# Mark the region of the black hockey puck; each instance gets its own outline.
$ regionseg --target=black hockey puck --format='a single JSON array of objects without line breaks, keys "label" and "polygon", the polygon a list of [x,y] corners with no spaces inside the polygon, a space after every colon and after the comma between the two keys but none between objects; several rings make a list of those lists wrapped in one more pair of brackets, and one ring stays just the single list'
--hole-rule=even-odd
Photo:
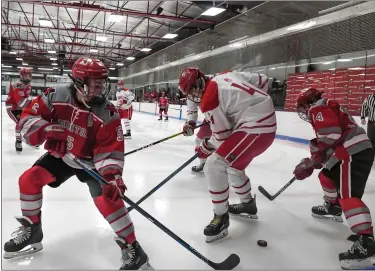
[{"label": "black hockey puck", "polygon": [[258,240],[257,242],[258,246],[265,247],[267,247],[267,242],[263,240]]}]

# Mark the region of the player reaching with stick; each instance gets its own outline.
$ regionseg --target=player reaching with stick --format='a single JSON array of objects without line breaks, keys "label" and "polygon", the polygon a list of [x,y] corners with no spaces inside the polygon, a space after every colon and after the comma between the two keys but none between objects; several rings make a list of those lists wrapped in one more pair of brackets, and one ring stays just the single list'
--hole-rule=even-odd
[{"label": "player reaching with stick", "polygon": [[[269,148],[274,141],[276,129],[276,120],[275,111],[272,100],[263,90],[251,84],[244,74],[237,72],[230,71],[219,74],[210,80],[198,69],[194,67],[185,69],[180,77],[179,84],[180,90],[185,94],[187,98],[200,105],[200,108],[206,119],[210,121],[212,136],[203,140],[196,150],[200,158],[208,158],[204,167],[205,175],[208,180],[209,190],[214,208],[214,217],[210,223],[204,230],[207,242],[212,242],[228,235],[229,219],[229,213],[257,219],[257,209],[255,199],[251,194],[251,186],[249,177],[245,173],[245,169],[255,157],[261,154]],[[229,190],[229,182],[240,199],[241,203],[228,206]]]},{"label": "player reaching with stick", "polygon": [[294,173],[299,181],[311,176],[314,170],[323,168],[318,175],[324,194],[324,205],[312,207],[312,215],[317,218],[332,219],[339,222],[343,221],[341,217],[343,211],[350,229],[359,237],[349,252],[339,253],[339,260],[343,268],[348,269],[366,268],[375,266],[375,245],[370,211],[362,199],[368,177],[370,173],[374,158],[371,143],[364,129],[359,127],[351,115],[337,101],[322,98],[323,92],[313,88],[308,88],[301,91],[297,98],[297,111],[301,119],[309,122],[315,131],[316,137],[310,141],[310,147],[311,157],[303,159],[295,168]]},{"label": "player reaching with stick", "polygon": [[[125,194],[126,187],[122,178],[124,162],[124,139],[119,115],[113,104],[106,99],[109,92],[108,71],[102,62],[96,59],[84,57],[77,60],[72,67],[72,84],[47,90],[25,108],[19,123],[22,137],[28,144],[33,146],[45,143],[45,149],[49,151],[44,155],[29,169],[22,174],[19,179],[19,184],[22,216],[16,218],[21,226],[15,233],[14,238],[4,244],[4,258],[11,258],[41,250],[43,236],[41,220],[41,212],[44,186],[58,187],[72,176],[76,176],[80,181],[87,184],[95,205],[99,211],[108,222],[117,236],[115,240],[122,250],[122,263],[121,270],[149,269],[148,257],[136,239],[133,223],[121,197]],[[70,152],[99,173],[110,185],[101,186],[98,182],[64,155]]]}]

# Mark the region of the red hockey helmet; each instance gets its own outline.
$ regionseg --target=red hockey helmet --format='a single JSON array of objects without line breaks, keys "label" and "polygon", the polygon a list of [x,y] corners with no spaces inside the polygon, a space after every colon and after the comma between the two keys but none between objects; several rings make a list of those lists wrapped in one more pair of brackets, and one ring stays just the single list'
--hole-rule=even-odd
[{"label": "red hockey helmet", "polygon": [[310,107],[318,101],[321,97],[324,91],[320,91],[314,88],[310,87],[311,88],[306,88],[302,90],[301,91],[298,95],[296,100],[296,104],[297,112],[300,118],[306,121],[309,121],[308,116],[308,111]]},{"label": "red hockey helmet", "polygon": [[30,83],[32,75],[32,70],[30,68],[22,67],[20,70],[20,79],[23,83],[27,84]]},{"label": "red hockey helmet", "polygon": [[100,60],[93,58],[86,57],[82,57],[77,60],[74,64],[72,68],[72,76],[70,76],[73,80],[76,88],[83,96],[87,98],[91,101],[104,101],[108,95],[110,90],[108,79],[108,70],[104,64]]},{"label": "red hockey helmet", "polygon": [[204,92],[205,85],[205,81],[204,74],[197,68],[199,67],[189,67],[184,69],[184,70],[180,76],[179,81],[179,88],[186,97],[191,100],[197,103],[200,103]]},{"label": "red hockey helmet", "polygon": [[124,88],[124,84],[123,80],[119,80],[117,84],[117,89],[118,91]]}]

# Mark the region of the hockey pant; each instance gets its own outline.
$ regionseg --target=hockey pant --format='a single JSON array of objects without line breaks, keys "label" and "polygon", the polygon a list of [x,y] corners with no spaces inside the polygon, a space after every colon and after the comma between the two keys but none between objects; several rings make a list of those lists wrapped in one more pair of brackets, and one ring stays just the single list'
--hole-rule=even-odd
[{"label": "hockey pant", "polygon": [[18,125],[22,112],[22,110],[14,110],[8,109],[6,110],[9,116],[15,123],[16,124],[15,129],[16,139],[17,141],[21,141],[21,137],[20,130]]},{"label": "hockey pant", "polygon": [[168,108],[160,108],[159,111],[159,118],[161,119],[162,118],[162,114],[164,110],[164,114],[167,119],[168,117]]},{"label": "hockey pant", "polygon": [[249,177],[245,173],[245,169],[251,162],[254,158],[261,154],[269,148],[273,142],[275,137],[275,132],[259,134],[251,134],[244,131],[234,131],[207,160],[204,169],[205,176],[208,180],[209,191],[214,207],[215,214],[222,215],[228,211],[229,185],[230,184],[235,192],[239,197],[241,202],[247,202],[252,199],[251,192],[251,185]]},{"label": "hockey pant", "polygon": [[134,226],[122,199],[115,202],[109,200],[102,195],[102,190],[101,185],[83,170],[70,167],[61,159],[56,158],[48,153],[46,153],[29,169],[23,173],[19,179],[19,183],[21,207],[22,214],[30,219],[35,223],[40,221],[41,217],[41,211],[43,199],[43,186],[48,185],[51,187],[56,188],[73,176],[77,177],[79,181],[87,184],[92,197],[97,208],[110,225],[115,233],[120,237],[124,239],[129,243],[133,243],[135,240]]},{"label": "hockey pant", "polygon": [[[195,143],[196,146],[199,146],[204,138],[210,138],[212,134],[212,132],[209,124],[207,124],[200,127],[196,136]],[[207,159],[200,159],[200,163],[201,165],[205,163]],[[207,123],[206,119],[204,119],[202,123]]]},{"label": "hockey pant", "polygon": [[343,160],[334,165],[330,170],[324,168],[320,172],[318,176],[324,192],[324,200],[334,204],[339,203],[343,211],[350,229],[356,234],[366,234],[371,235],[373,234],[371,217],[369,209],[362,200],[368,177],[370,173],[374,158],[373,151],[372,149],[366,149]]},{"label": "hockey pant", "polygon": [[121,120],[124,124],[125,130],[127,132],[131,130],[131,127],[130,122],[132,118],[133,110],[132,104],[128,109],[119,109],[119,113]]}]

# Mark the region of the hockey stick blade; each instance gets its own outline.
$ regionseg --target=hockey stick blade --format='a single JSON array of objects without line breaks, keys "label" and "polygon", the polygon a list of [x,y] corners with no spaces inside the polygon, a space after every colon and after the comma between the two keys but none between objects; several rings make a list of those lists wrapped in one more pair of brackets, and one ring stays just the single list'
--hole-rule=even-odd
[{"label": "hockey stick blade", "polygon": [[227,259],[220,263],[214,263],[210,264],[211,267],[216,270],[231,270],[235,268],[240,263],[240,259],[238,255],[236,254],[231,254]]},{"label": "hockey stick blade", "polygon": [[271,195],[261,186],[258,187],[258,190],[267,198],[271,201],[272,201],[276,198],[292,184],[296,179],[295,175],[291,180],[280,189],[276,194],[272,195]]},{"label": "hockey stick blade", "polygon": [[274,199],[274,197],[269,194],[262,186],[258,186],[258,188],[259,192],[263,194],[265,197],[271,201],[275,200]]}]

